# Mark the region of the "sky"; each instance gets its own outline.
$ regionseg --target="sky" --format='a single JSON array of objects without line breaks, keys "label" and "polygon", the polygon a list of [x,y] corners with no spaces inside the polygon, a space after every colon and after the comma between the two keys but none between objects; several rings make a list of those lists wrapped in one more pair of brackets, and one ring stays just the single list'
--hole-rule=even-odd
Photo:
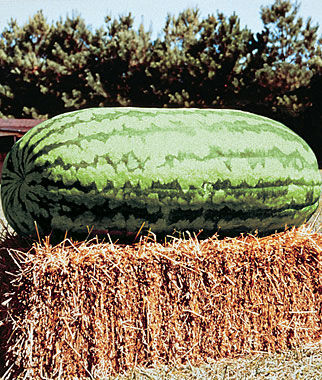
[{"label": "sky", "polygon": [[[262,28],[262,23],[260,17],[260,7],[270,5],[275,1],[273,0],[0,0],[0,34],[7,25],[10,19],[15,18],[20,26],[28,21],[29,17],[33,16],[38,10],[42,9],[47,21],[51,23],[67,16],[80,15],[84,18],[86,25],[90,26],[94,30],[104,25],[104,17],[111,14],[112,19],[117,18],[121,15],[127,15],[130,11],[135,21],[134,25],[136,29],[142,22],[146,30],[151,29],[153,38],[156,38],[161,32],[165,24],[167,14],[177,15],[185,9],[199,7],[201,18],[205,18],[210,14],[216,14],[217,10],[223,12],[226,16],[230,16],[234,12],[239,16],[241,23],[241,27],[246,25],[254,32],[259,32]],[[311,16],[314,25],[320,24],[319,34],[322,35],[322,0],[301,0],[301,5],[299,15],[305,20]]]}]

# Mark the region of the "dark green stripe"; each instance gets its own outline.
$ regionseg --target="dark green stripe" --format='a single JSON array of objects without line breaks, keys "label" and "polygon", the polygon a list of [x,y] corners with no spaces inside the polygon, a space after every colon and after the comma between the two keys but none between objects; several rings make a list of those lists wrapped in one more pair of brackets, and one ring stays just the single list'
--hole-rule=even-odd
[{"label": "dark green stripe", "polygon": [[[258,190],[263,189],[262,193],[258,192],[257,195],[258,199],[267,196],[267,190],[269,190],[269,196],[282,196],[287,194],[289,184],[301,187],[313,188],[321,185],[318,183],[304,183],[300,180],[293,180],[289,179],[283,180],[277,180],[273,182],[259,180],[255,186],[249,186],[246,181],[242,181],[237,185],[232,185],[229,179],[222,181],[218,180],[212,183],[208,181],[203,181],[201,188],[206,185],[208,191],[214,192],[219,190],[223,190],[227,191],[227,195],[233,195],[237,197],[242,196],[247,193],[257,189]],[[137,192],[137,194],[147,195],[153,192],[160,194],[163,197],[170,196],[170,193],[175,194],[184,198],[189,199],[194,191],[196,191],[203,195],[203,191],[197,189],[192,185],[188,192],[184,192],[180,184],[180,179],[166,183],[162,183],[159,181],[152,181],[150,188],[141,189],[139,185],[133,185],[130,181],[126,181],[120,189],[126,189]],[[89,186],[82,185],[78,179],[68,185],[61,180],[57,181],[51,180],[43,176],[40,182],[38,181],[30,181],[29,185],[31,189],[32,186],[39,185],[46,190],[49,186],[53,189],[60,190],[70,190],[74,189],[79,191],[81,193],[86,193],[92,190],[98,191],[94,178]],[[106,186],[100,191],[103,193],[113,188],[118,191],[120,188],[113,185],[113,179],[106,181]],[[42,170],[39,170],[40,175],[44,173]],[[63,170],[69,170],[68,166]]]},{"label": "dark green stripe", "polygon": [[[153,181],[151,188],[146,189],[142,189],[138,186],[134,187],[129,182],[124,184],[123,188],[114,188],[112,181],[108,182],[103,190],[99,192],[94,181],[88,186],[83,186],[77,179],[73,184],[67,185],[60,181],[53,181],[42,177],[42,181],[39,184],[35,183],[30,183],[30,190],[33,194],[34,189],[44,189],[44,194],[50,190],[56,198],[61,194],[63,204],[65,204],[65,197],[70,197],[64,194],[64,190],[73,190],[75,194],[71,196],[76,198],[78,202],[86,207],[87,197],[91,198],[95,196],[101,201],[104,197],[112,200],[113,195],[111,193],[112,190],[115,196],[121,190],[125,198],[127,194],[134,193],[137,200],[141,200],[146,199],[145,208],[150,201],[148,196],[155,192],[158,196],[159,202],[162,206],[164,203],[164,199],[169,198],[177,202],[178,198],[183,198],[189,203],[193,202],[194,197],[196,193],[202,197],[205,192],[192,189],[186,193],[182,191],[179,181],[172,181],[171,183],[162,185]],[[256,199],[261,200],[285,197],[288,191],[287,186],[272,186],[264,188],[257,187]],[[238,197],[246,195],[250,192],[256,190],[252,188],[231,187],[229,179],[222,184],[222,187],[218,188],[218,185],[214,185],[213,193],[220,188],[226,190],[227,196],[232,196],[236,199],[236,203],[235,207],[238,207]],[[291,207],[295,209],[300,209],[308,205],[316,202],[319,198],[313,199],[313,190],[312,186],[307,186],[307,194],[305,203],[294,205],[290,199],[288,204],[284,207]],[[210,199],[206,203],[208,204],[207,208],[221,208],[221,204],[213,204]],[[126,202],[124,200],[119,202]]]},{"label": "dark green stripe", "polygon": [[[55,200],[44,199],[45,203],[42,205],[50,212],[52,210],[64,217],[68,217],[72,223],[79,217],[90,211],[90,219],[83,218],[83,225],[78,228],[78,231],[85,230],[87,225],[91,226],[93,220],[95,221],[94,225],[100,228],[104,227],[108,229],[108,225],[102,226],[102,221],[107,219],[111,220],[120,213],[126,221],[133,215],[137,221],[137,227],[138,229],[144,220],[147,224],[156,223],[161,219],[165,220],[165,224],[169,226],[185,220],[191,223],[200,217],[204,217],[206,221],[211,221],[216,226],[220,220],[224,220],[228,222],[237,219],[244,221],[256,218],[260,220],[264,220],[271,217],[278,220],[282,212],[286,210],[285,208],[273,211],[269,210],[258,210],[255,212],[232,212],[227,206],[220,210],[206,210],[202,209],[194,210],[183,210],[178,207],[171,210],[168,218],[165,218],[161,211],[152,213],[148,213],[145,208],[134,207],[123,203],[118,207],[110,209],[108,200],[102,205],[95,206],[90,209],[86,209],[83,204],[79,205],[74,203],[73,200],[70,201],[66,198],[63,205],[65,209],[60,211]],[[47,219],[32,212],[30,214],[31,218],[37,220],[39,226],[45,227],[44,232],[49,233],[52,219],[51,214]],[[288,209],[290,214],[302,209],[299,205],[294,208]]]}]

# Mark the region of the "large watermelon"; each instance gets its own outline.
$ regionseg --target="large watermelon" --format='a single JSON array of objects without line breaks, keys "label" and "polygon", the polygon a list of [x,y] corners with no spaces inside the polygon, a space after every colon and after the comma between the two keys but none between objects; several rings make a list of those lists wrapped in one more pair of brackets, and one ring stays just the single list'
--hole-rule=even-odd
[{"label": "large watermelon", "polygon": [[59,232],[82,233],[93,227],[95,231],[138,231],[142,224],[156,233],[172,233],[176,230],[204,231],[211,234],[217,231],[227,235],[257,230],[261,233],[270,233],[284,228],[285,224],[298,226],[308,219],[317,208],[321,189],[321,180],[315,156],[307,144],[296,134],[280,123],[254,114],[233,110],[187,109],[101,108],[94,108],[59,115],[38,125],[32,129],[13,146],[4,163],[1,190],[3,209],[8,222],[19,234],[34,234],[36,221],[40,233]]}]

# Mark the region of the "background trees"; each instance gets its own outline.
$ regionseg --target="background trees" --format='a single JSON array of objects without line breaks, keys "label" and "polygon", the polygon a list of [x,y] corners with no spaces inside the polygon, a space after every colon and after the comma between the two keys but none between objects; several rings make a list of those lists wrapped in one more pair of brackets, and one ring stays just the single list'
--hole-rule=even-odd
[{"label": "background trees", "polygon": [[22,27],[12,20],[0,35],[0,117],[50,117],[67,111],[94,106],[219,107],[243,109],[271,117],[283,122],[305,138],[318,149],[317,142],[322,140],[321,116],[322,62],[321,39],[318,34],[318,26],[298,16],[298,5],[287,0],[276,0],[271,6],[261,8],[263,30],[256,34],[240,25],[238,14],[227,16],[219,12],[201,20],[198,9],[187,9],[176,16],[168,15],[161,37],[153,41],[142,25],[135,31],[131,14],[113,20],[106,16],[104,28],[92,31],[78,15],[49,25],[40,11]]}]

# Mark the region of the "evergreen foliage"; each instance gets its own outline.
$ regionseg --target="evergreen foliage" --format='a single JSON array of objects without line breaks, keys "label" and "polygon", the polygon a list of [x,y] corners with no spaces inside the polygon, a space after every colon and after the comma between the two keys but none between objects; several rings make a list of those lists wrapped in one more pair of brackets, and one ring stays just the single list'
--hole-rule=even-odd
[{"label": "evergreen foliage", "polygon": [[68,111],[97,106],[196,107],[203,108],[236,108],[258,113],[280,120],[303,136],[313,135],[312,141],[321,140],[321,118],[322,39],[318,34],[318,25],[312,25],[312,19],[305,20],[298,16],[299,5],[288,0],[275,0],[274,4],[260,8],[263,30],[256,34],[247,28],[242,28],[237,14],[226,16],[219,12],[201,19],[198,9],[188,9],[175,16],[168,14],[162,34],[155,40],[151,40],[151,33],[144,30],[143,24],[135,31],[132,14],[113,20],[107,16],[104,27],[94,30],[86,26],[85,21],[78,15],[49,24],[40,10],[22,27],[13,19],[0,35],[0,117],[50,117]]}]

